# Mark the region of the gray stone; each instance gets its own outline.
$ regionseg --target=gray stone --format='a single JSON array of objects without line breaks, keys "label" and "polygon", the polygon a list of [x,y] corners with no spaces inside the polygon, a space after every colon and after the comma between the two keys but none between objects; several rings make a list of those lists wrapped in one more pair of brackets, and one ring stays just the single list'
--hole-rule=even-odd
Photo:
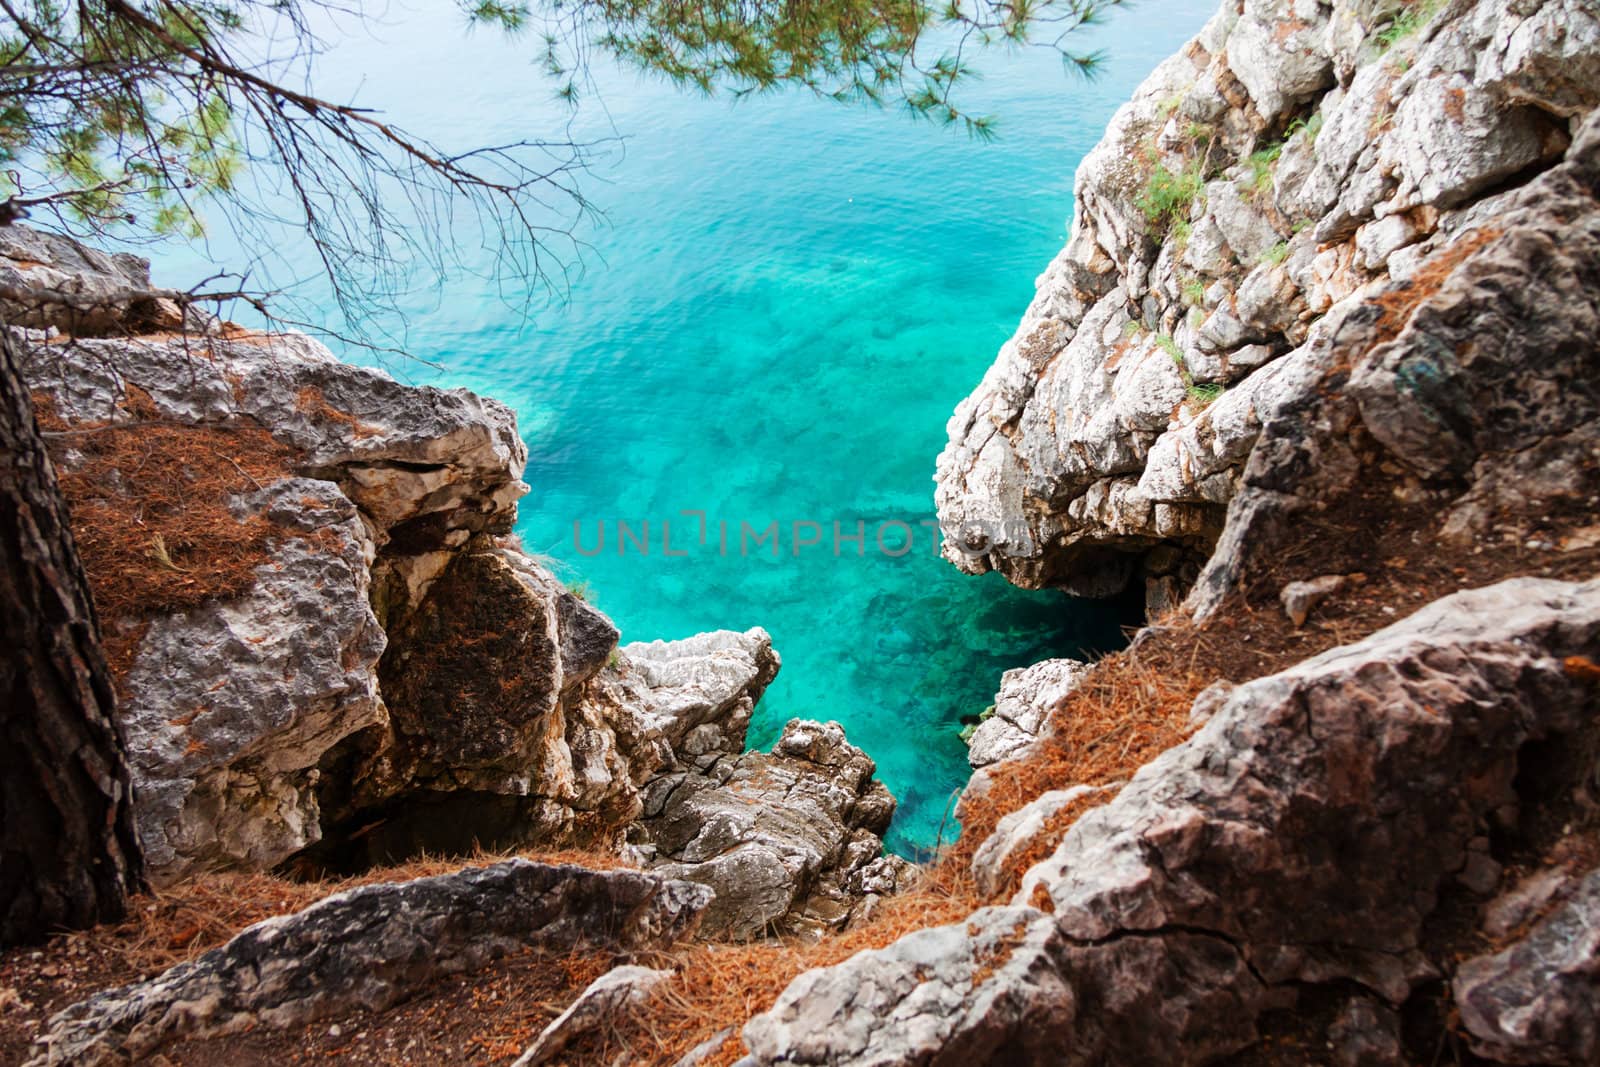
[{"label": "gray stone", "polygon": [[[376,670],[390,625],[416,603],[455,548],[477,532],[509,529],[525,454],[508,409],[465,392],[405,387],[381,372],[342,365],[312,340],[299,336],[200,335],[79,338],[71,345],[27,345],[26,375],[67,423],[122,421],[130,417],[119,405],[133,388],[143,392],[158,415],[181,425],[260,426],[292,451],[287,475],[231,502],[239,517],[264,516],[283,532],[270,539],[253,588],[240,598],[143,620],[105,619],[109,627],[145,626],[122,684],[120,715],[134,755],[136,810],[152,875],[161,882],[218,864],[269,867],[319,840],[323,822],[318,786],[320,761],[346,738],[388,725]],[[84,292],[147,282],[142,263],[11,228],[7,246],[42,244]]]},{"label": "gray stone", "polygon": [[1569,896],[1577,884],[1571,873],[1560,867],[1551,867],[1533,873],[1517,882],[1485,907],[1483,929],[1485,934],[1496,941],[1507,938],[1540,917],[1555,903]]},{"label": "gray stone", "polygon": [[[1162,1063],[1180,1065],[1215,1063],[1254,1042],[1259,1013],[1291,1005],[1305,985],[1354,982],[1397,1004],[1437,973],[1421,954],[1422,928],[1468,855],[1480,850],[1479,826],[1513,797],[1521,750],[1528,742],[1565,734],[1587,720],[1592,694],[1561,666],[1568,656],[1600,656],[1600,580],[1582,584],[1524,578],[1443,598],[1388,629],[1229,691],[1199,731],[1142,768],[1113,799],[1077,818],[1051,856],[1030,868],[1010,906],[979,910],[962,923],[921,932],[794,980],[771,1009],[746,1025],[747,1064]],[[1480,1005],[1501,1005],[1548,988],[1554,1006],[1538,1014],[1580,1050],[1594,1032],[1592,939],[1564,912],[1545,920],[1551,931],[1518,950],[1541,961],[1536,984],[1502,961],[1472,970]],[[1348,1006],[1329,1036],[1348,1062],[1383,1064],[1394,1051],[1393,1013],[1371,1004]],[[1016,813],[1012,828],[1067,798],[1052,795],[1039,810]],[[1048,897],[1050,915],[1024,905]]]},{"label": "gray stone", "polygon": [[[1122,930],[1203,925],[1243,947],[1257,972],[1270,983],[1351,978],[1399,1003],[1423,971],[1417,937],[1444,881],[1462,869],[1479,820],[1509,801],[1521,743],[1573,728],[1587,695],[1560,667],[1561,658],[1600,650],[1600,582],[1581,585],[1534,579],[1516,579],[1445,598],[1360,642],[1316,656],[1284,672],[1237,687],[1197,734],[1144,767],[1115,799],[1078,819],[1054,854],[1026,874],[1016,900],[1030,901],[1035,884],[1047,888],[1064,931],[1090,941]],[[1318,899],[1360,902],[1336,909],[1309,908]]]},{"label": "gray stone", "polygon": [[643,1005],[653,991],[671,976],[672,972],[634,965],[625,965],[608,971],[585,988],[565,1011],[549,1024],[511,1067],[538,1067],[557,1058],[572,1041],[603,1026],[615,1026],[617,1018]]},{"label": "gray stone", "polygon": [[1069,695],[1089,669],[1090,665],[1079,661],[1057,658],[1003,673],[991,716],[977,725],[969,741],[968,761],[975,769],[1007,759],[1037,739],[1052,709]]},{"label": "gray stone", "polygon": [[579,949],[610,951],[663,950],[693,934],[712,895],[706,888],[635,871],[596,871],[515,860],[410,882],[371,885],[336,894],[300,912],[255,924],[224,945],[147,981],[101,993],[52,1017],[32,1065],[96,1065],[138,1061],[171,1041],[264,1028],[285,1029],[359,1008],[378,1012],[444,976],[478,969],[496,959],[531,947],[561,953]]},{"label": "gray stone", "polygon": [[651,781],[637,832],[653,849],[653,869],[664,875],[712,886],[718,895],[705,916],[705,933],[746,940],[780,932],[815,932],[820,926],[841,926],[864,895],[894,891],[903,873],[898,865],[883,866],[881,835],[893,811],[893,799],[874,776],[872,759],[847,742],[839,725],[790,720],[770,754],[752,752],[718,761],[704,771],[684,770]]},{"label": "gray stone", "polygon": [[152,288],[147,260],[128,253],[108,254],[89,248],[67,238],[37,231],[23,225],[0,226],[0,311],[10,326],[52,330],[68,336],[85,337],[179,327],[187,321],[198,326],[204,321],[197,315],[187,315],[169,298]]},{"label": "gray stone", "polygon": [[984,898],[992,898],[1013,872],[1016,855],[1030,847],[1052,818],[1078,801],[1101,791],[1104,787],[1075,785],[1068,788],[1050,790],[1021,807],[1002,816],[993,832],[975,850],[971,866],[975,884]]},{"label": "gray stone", "polygon": [[1094,945],[1073,945],[1048,916],[1026,907],[980,909],[962,923],[916,932],[882,949],[863,952],[837,967],[808,972],[794,981],[769,1012],[751,1019],[742,1033],[750,1052],[740,1065],[773,1064],[861,1065],[924,1064],[945,1067],[974,1063],[1059,1064],[1080,1067],[1110,1063],[1201,1063],[1242,1048],[1254,1038],[1251,1020],[1260,1005],[1260,991],[1244,964],[1225,941],[1180,932],[1164,937],[1129,936]]},{"label": "gray stone", "polygon": [[1340,591],[1348,582],[1347,575],[1322,575],[1314,579],[1287,583],[1280,592],[1280,601],[1287,616],[1296,628],[1302,627],[1313,609],[1328,597]]},{"label": "gray stone", "polygon": [[385,721],[375,669],[387,642],[369,604],[368,540],[355,508],[329,483],[291,477],[261,490],[247,505],[252,512],[284,511],[294,523],[272,542],[253,588],[239,601],[211,603],[151,620],[123,682],[118,714],[130,754],[137,799],[135,810],[148,866],[162,880],[176,879],[197,864],[224,862],[268,868],[319,839],[318,763],[345,736]]},{"label": "gray stone", "polygon": [[[1591,391],[1570,385],[1600,374],[1600,356],[1591,340],[1600,329],[1600,300],[1584,279],[1600,269],[1600,215],[1592,192],[1600,175],[1600,115],[1590,116],[1564,162],[1499,200],[1490,231],[1430,242],[1423,268],[1438,257],[1450,257],[1420,295],[1405,292],[1417,282],[1389,282],[1372,291],[1405,310],[1402,321],[1380,324],[1374,308],[1334,309],[1314,327],[1308,345],[1246,379],[1245,385],[1304,355],[1308,368],[1349,367],[1347,383],[1335,391],[1297,386],[1260,420],[1223,532],[1186,606],[1193,615],[1208,617],[1237,589],[1240,576],[1267,562],[1292,539],[1295,518],[1348,491],[1356,474],[1357,432],[1377,441],[1389,466],[1438,494],[1445,517],[1440,536],[1456,550],[1489,536],[1512,536],[1548,515],[1588,507],[1600,493],[1600,408]],[[1163,438],[1151,450],[1151,470],[1193,463],[1188,442],[1168,453]],[[1181,493],[1184,484],[1164,481],[1145,491],[1151,496]]]},{"label": "gray stone", "polygon": [[1600,870],[1583,878],[1572,897],[1533,928],[1526,937],[1501,952],[1468,960],[1459,967],[1453,985],[1454,997],[1474,1052],[1498,1062],[1514,1064],[1588,1065],[1600,1060]]}]

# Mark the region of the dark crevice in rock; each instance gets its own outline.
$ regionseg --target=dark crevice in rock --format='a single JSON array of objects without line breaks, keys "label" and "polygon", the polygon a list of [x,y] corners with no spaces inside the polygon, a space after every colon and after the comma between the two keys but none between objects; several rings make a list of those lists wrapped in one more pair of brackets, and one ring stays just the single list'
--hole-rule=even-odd
[{"label": "dark crevice in rock", "polygon": [[492,855],[536,843],[539,836],[538,808],[545,798],[472,791],[419,790],[325,827],[323,840],[297,854],[280,867],[280,872],[292,877],[316,880],[357,875],[376,867],[395,865],[423,855],[438,857],[469,857],[480,852]]},{"label": "dark crevice in rock", "polygon": [[1457,1029],[1453,1004],[1447,980],[1441,979],[1420,985],[1401,1009],[1403,1045],[1412,1062],[1420,1064],[1460,1064],[1464,1067],[1485,1067],[1490,1063],[1474,1055]]},{"label": "dark crevice in rock", "polygon": [[410,461],[393,459],[354,462],[343,464],[336,470],[341,473],[357,471],[382,471],[386,470],[416,473],[432,473],[450,470],[452,466],[447,463]]}]

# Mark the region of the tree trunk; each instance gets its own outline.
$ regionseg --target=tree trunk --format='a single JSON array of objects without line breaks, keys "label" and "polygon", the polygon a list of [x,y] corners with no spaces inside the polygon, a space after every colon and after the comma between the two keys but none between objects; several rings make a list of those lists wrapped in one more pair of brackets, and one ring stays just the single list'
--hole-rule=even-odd
[{"label": "tree trunk", "polygon": [[142,886],[142,862],[129,804],[129,778],[114,717],[114,695],[85,578],[67,522],[66,507],[34,417],[29,394],[21,378],[16,341],[0,321],[0,640],[4,658],[0,662],[0,946],[41,940],[55,929],[83,927],[123,916],[128,894]]}]

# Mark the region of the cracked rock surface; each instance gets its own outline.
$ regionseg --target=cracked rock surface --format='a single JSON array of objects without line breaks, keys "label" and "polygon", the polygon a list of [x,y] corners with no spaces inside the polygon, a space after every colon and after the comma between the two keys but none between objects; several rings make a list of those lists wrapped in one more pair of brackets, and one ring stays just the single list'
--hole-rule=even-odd
[{"label": "cracked rock surface", "polygon": [[379,1011],[446,975],[477,969],[496,959],[524,949],[639,951],[665,949],[693,934],[712,894],[704,887],[634,871],[598,871],[514,860],[409,882],[371,885],[336,894],[298,913],[258,922],[224,945],[145,982],[107,991],[62,1011],[51,1020],[31,1067],[138,1062],[173,1040],[241,1032],[255,1027],[288,1028],[357,1008]]},{"label": "cracked rock surface", "polygon": [[[215,867],[271,868],[289,859],[346,872],[416,854],[603,841],[641,814],[641,791],[654,777],[718,754],[740,755],[752,709],[780,666],[766,631],[718,632],[619,648],[617,627],[510,539],[527,453],[508,407],[464,390],[406,386],[379,370],[347,365],[307,336],[257,334],[198,316],[158,322],[146,263],[19,227],[0,227],[0,302],[25,343],[28,383],[69,426],[130,423],[132,397],[149,419],[216,430],[264,430],[285,452],[282,475],[226,503],[240,521],[264,517],[272,524],[252,586],[238,597],[110,624],[137,634],[118,705],[136,785],[135,811],[152,876],[163,883]],[[67,296],[96,303],[92,315],[60,304]]]},{"label": "cracked rock surface", "polygon": [[[1600,584],[1521,578],[1444,598],[1372,636],[1231,690],[1195,735],[1143,767],[1113,800],[1079,818],[1051,856],[1029,869],[1011,905],[976,912],[964,923],[919,933],[794,980],[770,1011],[747,1024],[748,1064],[1208,1063],[1252,1044],[1261,1012],[1294,1003],[1294,990],[1316,984],[1358,985],[1393,1006],[1436,973],[1420,951],[1422,927],[1468,862],[1470,846],[1489,814],[1513,802],[1519,755],[1531,741],[1559,739],[1587,724],[1594,711],[1593,684],[1568,670],[1569,657],[1600,657]],[[1592,947],[1573,911],[1564,909],[1516,950],[1564,980],[1539,982],[1504,959],[1466,969],[1486,1010],[1575,982],[1568,1004],[1577,1015],[1592,995]],[[1048,898],[1049,913],[1034,909],[1037,888]]]},{"label": "cracked rock surface", "polygon": [[815,934],[847,925],[867,897],[894,892],[908,864],[884,853],[882,837],[895,810],[895,800],[876,778],[874,761],[848,742],[840,725],[791,719],[770,753],[708,753],[686,769],[660,776],[649,784],[636,834],[656,873],[709,885],[717,894],[705,917],[704,933],[743,940],[778,932]]},{"label": "cracked rock surface", "polygon": [[[981,383],[953,414],[938,465],[936,498],[948,559],[967,572],[999,571],[1016,584],[1105,596],[1141,579],[1153,614],[1175,603],[1212,551],[1262,428],[1317,393],[1342,324],[1374,291],[1424,275],[1427,261],[1461,235],[1497,221],[1535,176],[1560,162],[1600,99],[1600,13],[1589,0],[1476,0],[1434,5],[1410,33],[1393,28],[1402,6],[1359,0],[1246,0],[1224,4],[1198,36],[1145,80],[1077,171],[1070,240],[1037,281],[1035,299]],[[1142,209],[1150,182],[1161,174],[1191,179],[1196,195],[1158,218]]]},{"label": "cracked rock surface", "polygon": [[1454,978],[1454,995],[1474,1051],[1499,1062],[1515,1064],[1556,1064],[1571,1067],[1600,1061],[1600,871],[1593,871],[1577,885],[1570,898],[1539,922],[1527,935],[1500,952],[1471,959],[1463,963]]}]

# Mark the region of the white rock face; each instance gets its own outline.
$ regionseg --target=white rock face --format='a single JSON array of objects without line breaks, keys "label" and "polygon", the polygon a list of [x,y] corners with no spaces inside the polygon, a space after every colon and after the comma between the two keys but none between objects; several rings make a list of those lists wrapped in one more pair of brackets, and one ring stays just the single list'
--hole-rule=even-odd
[{"label": "white rock face", "polygon": [[[1321,376],[1336,328],[1375,286],[1412,274],[1431,251],[1493,215],[1492,202],[1561,158],[1585,115],[1600,102],[1600,12],[1590,0],[1452,2],[1408,35],[1393,27],[1391,6],[1359,0],[1248,0],[1226,4],[1192,43],[1158,68],[1117,115],[1077,173],[1073,226],[1067,245],[1038,280],[1035,299],[978,388],[956,409],[934,479],[947,559],[970,574],[995,569],[1017,584],[1103,596],[1144,577],[1153,609],[1167,607],[1211,551],[1251,447],[1265,422],[1307,394]],[[1157,169],[1194,178],[1197,194],[1161,218],[1148,217],[1140,202]]]},{"label": "white rock face", "polygon": [[992,716],[980,723],[969,740],[969,763],[975,768],[987,766],[1010,757],[1036,740],[1053,707],[1068,695],[1090,668],[1090,664],[1066,659],[1054,659],[1003,673]]},{"label": "white rock face", "polygon": [[630,832],[655,873],[711,886],[718,895],[705,916],[704,932],[715,936],[750,940],[776,931],[810,936],[851,923],[866,898],[895,891],[910,865],[897,857],[885,856],[882,839],[897,805],[885,786],[875,778],[875,763],[849,742],[839,724],[791,719],[770,753],[744,752],[742,731],[733,746],[697,753],[680,748],[681,767],[657,777],[646,788],[643,817]]},{"label": "white rock face", "polygon": [[375,669],[387,641],[370,606],[369,541],[353,505],[330,483],[292,477],[263,491],[263,505],[292,507],[307,527],[325,534],[318,542],[286,537],[274,543],[272,562],[260,568],[254,588],[240,600],[208,603],[193,610],[153,619],[125,679],[119,709],[137,790],[135,810],[148,865],[166,878],[182,874],[196,856],[223,856],[253,866],[268,867],[319,838],[320,812],[315,789],[318,761],[334,744],[354,731],[386,722]]}]

